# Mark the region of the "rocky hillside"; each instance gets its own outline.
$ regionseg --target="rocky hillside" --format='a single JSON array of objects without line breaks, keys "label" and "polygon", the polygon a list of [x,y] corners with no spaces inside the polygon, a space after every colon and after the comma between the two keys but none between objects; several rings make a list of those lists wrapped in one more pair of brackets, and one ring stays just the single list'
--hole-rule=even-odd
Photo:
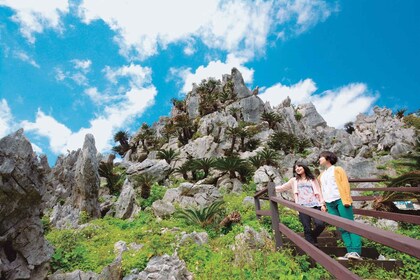
[{"label": "rocky hillside", "polygon": [[[193,87],[184,100],[172,100],[174,106],[169,117],[163,117],[151,126],[144,123],[132,137],[123,132],[117,133],[115,138],[121,143],[113,149],[123,157],[122,162],[114,162],[115,156],[97,154],[94,136],[87,134],[82,148],[59,157],[55,166],[50,169],[45,158],[34,154],[30,144],[21,130],[0,140],[0,271],[1,279],[43,279],[51,270],[48,265],[54,250],[44,239],[41,220],[51,228],[60,229],[81,229],[88,222],[105,216],[133,220],[145,213],[152,213],[157,220],[172,217],[177,209],[188,209],[192,207],[206,207],[221,199],[227,194],[241,194],[254,182],[258,190],[271,181],[279,183],[292,176],[292,165],[297,160],[304,160],[315,168],[319,153],[324,150],[335,151],[340,157],[339,164],[347,170],[350,177],[358,178],[365,177],[396,176],[396,172],[388,163],[405,155],[414,153],[419,142],[418,131],[387,109],[375,107],[372,115],[359,114],[353,123],[347,124],[345,129],[336,129],[328,126],[311,103],[293,106],[288,98],[280,105],[273,108],[258,97],[258,89],[252,91],[246,87],[240,72],[234,68],[230,75],[224,75],[221,80],[208,79]],[[81,271],[65,274],[55,273],[49,279],[74,279],[71,277],[94,277],[88,279],[121,279],[122,252],[129,249],[120,248],[116,257],[102,272],[87,274]],[[150,267],[158,267],[168,262],[180,279],[192,279],[192,274],[185,267],[184,263],[175,256],[150,257]],[[143,279],[154,270],[148,266],[144,271],[134,271],[127,279]],[[155,194],[152,185],[160,183],[161,199],[150,200]],[[165,275],[164,268],[159,268],[161,275]]]}]

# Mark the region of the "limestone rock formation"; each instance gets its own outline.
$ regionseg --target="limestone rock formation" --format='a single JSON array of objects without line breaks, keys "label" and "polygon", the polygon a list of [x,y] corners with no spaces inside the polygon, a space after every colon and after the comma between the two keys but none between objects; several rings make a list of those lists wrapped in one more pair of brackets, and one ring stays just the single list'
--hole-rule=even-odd
[{"label": "limestone rock formation", "polygon": [[187,270],[185,262],[181,260],[176,256],[170,256],[166,254],[162,256],[158,256],[151,258],[147,266],[143,271],[136,275],[136,274],[129,275],[124,277],[123,280],[146,280],[150,279],[161,280],[193,280],[193,275]]},{"label": "limestone rock formation", "polygon": [[45,197],[47,207],[53,208],[50,218],[51,223],[58,228],[69,228],[78,226],[80,216],[83,211],[90,218],[97,218],[101,216],[100,211],[100,207],[98,199],[99,193],[100,179],[98,171],[98,164],[97,152],[93,135],[87,134],[84,142],[83,149],[71,152],[66,156],[59,157],[48,178],[48,191]]},{"label": "limestone rock formation", "polygon": [[54,251],[44,238],[42,224],[40,218],[42,214],[42,197],[45,192],[45,171],[43,166],[34,154],[30,142],[24,137],[22,129],[0,140],[0,255],[0,279],[44,279],[48,271],[50,257]]}]

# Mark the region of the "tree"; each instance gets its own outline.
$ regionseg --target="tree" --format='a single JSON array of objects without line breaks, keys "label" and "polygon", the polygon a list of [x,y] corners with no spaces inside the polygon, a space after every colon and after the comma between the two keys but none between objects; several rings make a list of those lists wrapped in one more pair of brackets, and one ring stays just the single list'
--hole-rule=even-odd
[{"label": "tree", "polygon": [[230,150],[230,154],[232,154],[233,153],[236,142],[237,136],[238,138],[240,131],[241,133],[241,128],[239,127],[228,127],[226,130],[226,135],[230,138],[232,139]]},{"label": "tree", "polygon": [[116,152],[121,156],[123,156],[130,148],[129,141],[129,137],[130,137],[127,131],[118,131],[114,136],[114,140],[115,142],[119,142],[120,146],[116,146],[112,149]]},{"label": "tree", "polygon": [[154,132],[151,128],[147,123],[143,123],[141,127],[140,131],[136,136],[135,140],[138,141],[140,141],[142,145],[142,148],[147,152],[149,151],[148,146],[148,142],[152,141],[152,140],[154,137]]},{"label": "tree", "polygon": [[184,100],[179,100],[175,98],[173,98],[171,99],[171,103],[172,103],[174,107],[183,112],[186,112],[186,101]]},{"label": "tree", "polygon": [[355,130],[354,125],[353,127],[353,122],[348,122],[344,124],[344,128],[347,133],[352,134]]},{"label": "tree", "polygon": [[265,162],[261,156],[261,155],[256,154],[258,155],[253,156],[248,158],[248,161],[257,169],[262,166],[263,166]]},{"label": "tree", "polygon": [[100,176],[105,178],[107,183],[106,185],[109,189],[111,194],[118,195],[120,192],[126,177],[125,170],[123,169],[114,167],[113,163],[111,162],[100,162],[98,171]]},{"label": "tree", "polygon": [[298,142],[298,138],[293,134],[290,134],[286,132],[280,131],[281,132],[276,132],[271,135],[269,141],[268,140],[268,145],[271,149],[278,150],[282,150],[286,153],[289,153],[294,151],[296,147]]},{"label": "tree", "polygon": [[257,152],[257,154],[260,158],[264,166],[265,165],[278,166],[277,161],[280,158],[278,152],[277,152],[274,150],[267,148],[265,148],[261,151]]},{"label": "tree", "polygon": [[216,163],[216,160],[213,158],[200,158],[202,159],[197,159],[193,161],[192,166],[193,169],[199,170],[203,170],[204,174],[204,178],[206,178],[208,176],[210,168],[214,167]]},{"label": "tree", "polygon": [[163,159],[169,164],[171,164],[171,162],[177,159],[180,153],[175,150],[171,148],[167,149],[169,150],[160,149],[157,153],[157,155],[156,155],[158,159]]},{"label": "tree", "polygon": [[180,166],[176,168],[175,169],[175,173],[182,174],[184,180],[188,180],[188,173],[191,169],[190,163],[187,161]]},{"label": "tree", "polygon": [[156,178],[152,175],[148,173],[144,173],[142,174],[133,176],[134,181],[141,187],[141,196],[144,200],[145,199],[149,198],[151,191],[151,186],[156,182]]},{"label": "tree", "polygon": [[178,134],[178,140],[182,143],[180,144],[185,145],[188,143],[189,139],[191,139],[195,131],[193,123],[192,123],[187,114],[179,114],[174,117],[174,126],[176,127]]},{"label": "tree", "polygon": [[269,128],[274,129],[277,123],[279,123],[283,121],[283,120],[282,116],[274,112],[263,112],[261,115],[261,120],[263,121],[267,121],[269,125]]},{"label": "tree", "polygon": [[229,108],[229,113],[234,117],[236,121],[239,121],[240,117],[240,114],[239,114],[241,111],[242,110],[238,107],[233,107]]},{"label": "tree", "polygon": [[231,179],[236,178],[236,176],[235,172],[238,171],[246,165],[245,160],[235,156],[231,156],[229,157],[221,158],[217,159],[216,164],[215,163],[216,168],[222,171],[225,171],[229,173]]},{"label": "tree", "polygon": [[402,119],[404,116],[407,110],[408,109],[404,108],[402,109],[398,109],[395,114],[397,118]]}]

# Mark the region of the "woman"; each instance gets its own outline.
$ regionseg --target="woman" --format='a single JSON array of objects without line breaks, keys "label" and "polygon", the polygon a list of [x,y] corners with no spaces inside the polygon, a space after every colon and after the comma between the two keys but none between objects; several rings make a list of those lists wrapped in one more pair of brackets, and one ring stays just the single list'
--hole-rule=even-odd
[{"label": "woman", "polygon": [[[286,183],[280,186],[276,186],[276,192],[283,192],[292,188],[294,195],[295,202],[306,207],[310,207],[319,210],[326,211],[324,202],[319,185],[315,177],[310,170],[305,164],[297,162],[294,166],[294,171],[295,177],[291,179]],[[325,227],[324,222],[303,213],[299,213],[299,218],[303,226],[305,239],[309,242],[315,245],[317,244],[317,237],[321,234]],[[313,220],[315,226],[313,230],[311,226],[312,220]]]},{"label": "woman", "polygon": [[[347,176],[343,168],[334,165],[338,159],[336,155],[329,151],[324,151],[319,156],[319,164],[327,169],[320,174],[320,182],[323,196],[325,200],[328,211],[328,213],[345,218],[350,220],[354,220],[354,215],[352,205],[352,199],[350,193],[350,187]],[[337,259],[344,260],[350,259],[359,260],[363,259],[360,257],[361,251],[361,240],[360,236],[340,228],[339,229],[348,253],[344,257],[340,257]]]}]

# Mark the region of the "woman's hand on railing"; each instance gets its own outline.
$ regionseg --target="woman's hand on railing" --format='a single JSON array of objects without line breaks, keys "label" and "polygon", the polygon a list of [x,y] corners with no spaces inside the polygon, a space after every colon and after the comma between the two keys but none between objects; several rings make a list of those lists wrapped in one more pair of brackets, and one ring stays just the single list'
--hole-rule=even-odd
[{"label": "woman's hand on railing", "polygon": [[323,212],[327,212],[327,210],[326,205],[322,205],[321,208],[322,213]]}]

